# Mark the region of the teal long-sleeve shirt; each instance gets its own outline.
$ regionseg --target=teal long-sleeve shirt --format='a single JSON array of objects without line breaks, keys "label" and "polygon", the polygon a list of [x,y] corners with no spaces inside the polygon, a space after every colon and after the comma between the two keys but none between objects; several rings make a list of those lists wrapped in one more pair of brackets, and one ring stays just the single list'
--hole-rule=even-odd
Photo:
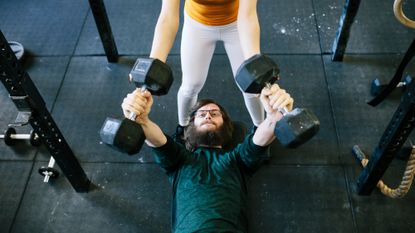
[{"label": "teal long-sleeve shirt", "polygon": [[263,160],[263,155],[267,147],[256,146],[252,140],[252,134],[246,136],[244,142],[238,145],[231,151],[224,151],[220,149],[208,148],[199,147],[193,153],[176,143],[169,136],[166,144],[161,147],[153,149],[158,164],[165,170],[171,181],[173,190],[172,209],[172,232],[176,233],[201,232],[247,232],[248,228],[247,209],[247,190],[246,177],[257,170]]}]

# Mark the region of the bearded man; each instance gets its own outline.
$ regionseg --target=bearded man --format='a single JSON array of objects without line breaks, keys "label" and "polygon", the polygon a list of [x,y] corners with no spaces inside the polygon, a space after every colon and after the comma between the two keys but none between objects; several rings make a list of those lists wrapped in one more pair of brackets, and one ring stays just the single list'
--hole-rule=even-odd
[{"label": "bearded man", "polygon": [[138,116],[135,120],[142,127],[146,137],[146,142],[153,150],[157,163],[164,169],[172,184],[172,232],[248,232],[247,178],[257,171],[264,159],[263,155],[266,151],[268,146],[275,138],[274,132],[275,124],[283,117],[280,110],[284,108],[291,112],[293,105],[293,100],[287,92],[275,84],[263,89],[260,95],[261,102],[267,114],[265,119],[254,132],[247,134],[243,142],[231,148],[233,133],[232,121],[223,107],[218,103],[212,100],[199,100],[190,114],[191,120],[184,133],[185,147],[164,133],[158,125],[152,121],[148,117],[153,101],[151,94],[147,91],[142,92],[138,89],[127,95],[122,104],[124,114],[127,118],[132,111]]}]

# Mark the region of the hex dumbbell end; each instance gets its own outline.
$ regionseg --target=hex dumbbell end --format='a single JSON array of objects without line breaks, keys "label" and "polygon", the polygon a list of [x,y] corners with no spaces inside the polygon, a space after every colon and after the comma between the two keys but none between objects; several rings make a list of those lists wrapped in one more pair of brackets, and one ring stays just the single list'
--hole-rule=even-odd
[{"label": "hex dumbbell end", "polygon": [[130,73],[130,77],[132,82],[139,88],[144,86],[151,94],[159,96],[167,94],[172,84],[173,80],[173,76],[171,68],[167,64],[163,62],[158,59],[148,58],[138,58],[135,63]]},{"label": "hex dumbbell end", "polygon": [[253,94],[261,93],[262,88],[268,83],[273,83],[278,80],[279,70],[278,65],[270,58],[262,54],[257,54],[248,59],[241,64],[237,71],[236,76],[236,81],[239,86],[241,90],[247,93],[255,93]]},{"label": "hex dumbbell end", "polygon": [[107,117],[100,131],[100,137],[102,142],[124,153],[131,155],[138,153],[143,145],[145,140],[145,136],[143,131],[140,125],[133,121],[125,118],[126,119],[121,120],[113,118]]},{"label": "hex dumbbell end", "polygon": [[312,138],[318,132],[320,127],[320,123],[318,119],[315,114],[307,109],[303,108],[296,108],[290,112],[286,113],[281,120],[277,122],[274,132],[280,143],[285,147],[291,148],[295,148],[303,144]]}]

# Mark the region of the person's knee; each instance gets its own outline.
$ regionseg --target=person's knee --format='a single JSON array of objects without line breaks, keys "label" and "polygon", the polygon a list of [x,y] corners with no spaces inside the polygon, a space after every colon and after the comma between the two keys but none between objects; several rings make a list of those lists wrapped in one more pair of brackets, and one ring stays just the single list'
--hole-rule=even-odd
[{"label": "person's knee", "polygon": [[259,94],[244,93],[243,92],[243,97],[246,99],[250,100],[257,99],[259,100]]},{"label": "person's knee", "polygon": [[192,97],[196,97],[199,93],[201,89],[201,87],[197,86],[181,86],[179,90],[178,94],[184,97],[190,98]]}]

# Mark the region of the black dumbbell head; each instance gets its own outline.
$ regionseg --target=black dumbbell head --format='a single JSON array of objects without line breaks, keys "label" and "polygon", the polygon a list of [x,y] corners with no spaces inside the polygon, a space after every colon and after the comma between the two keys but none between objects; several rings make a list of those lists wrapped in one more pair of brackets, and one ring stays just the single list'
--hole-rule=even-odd
[{"label": "black dumbbell head", "polygon": [[128,119],[121,120],[113,118],[107,118],[104,123],[100,131],[101,141],[106,144],[122,152],[130,155],[138,153],[144,143],[145,137],[144,133],[140,125],[133,121]]},{"label": "black dumbbell head", "polygon": [[34,131],[35,130],[31,130],[30,134],[30,138],[29,140],[31,145],[37,147],[38,145],[39,147],[41,143],[40,138]]},{"label": "black dumbbell head", "polygon": [[303,108],[297,108],[292,111],[284,115],[284,116],[281,120],[277,122],[275,129],[275,134],[281,144],[285,147],[291,148],[295,148],[306,142],[314,136],[319,130],[320,123],[318,119],[315,114],[308,110]]},{"label": "black dumbbell head", "polygon": [[276,63],[272,59],[267,56],[261,54],[257,54],[243,62],[237,71],[235,79],[241,90],[247,93],[260,93],[263,87],[268,83],[272,84],[277,81],[279,73],[279,69]]},{"label": "black dumbbell head", "polygon": [[11,139],[11,135],[15,135],[16,134],[16,130],[12,127],[10,127],[5,131],[4,136],[4,140],[6,145],[11,146],[15,144],[16,140],[15,141],[12,137]]},{"label": "black dumbbell head", "polygon": [[173,81],[173,77],[172,72],[170,68],[167,64],[163,62],[158,59],[146,58],[140,58],[136,60],[136,61],[130,73],[132,80],[138,88],[145,86],[148,91],[154,95],[158,95],[158,96],[167,94],[171,86]]}]

